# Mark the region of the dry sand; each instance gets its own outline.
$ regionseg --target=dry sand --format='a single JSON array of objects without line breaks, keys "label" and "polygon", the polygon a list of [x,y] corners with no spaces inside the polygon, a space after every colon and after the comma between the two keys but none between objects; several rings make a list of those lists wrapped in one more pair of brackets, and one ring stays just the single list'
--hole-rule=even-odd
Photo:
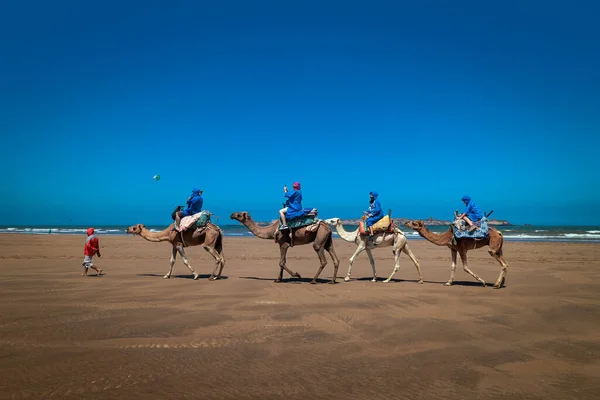
[{"label": "dry sand", "polygon": [[[5,399],[168,399],[468,399],[598,399],[600,388],[600,246],[595,244],[505,243],[505,256],[510,265],[505,289],[483,288],[458,267],[456,287],[443,287],[450,274],[450,251],[421,240],[408,242],[421,263],[425,284],[416,284],[417,271],[404,254],[395,283],[370,282],[370,266],[364,252],[355,263],[352,282],[333,285],[291,281],[273,283],[278,273],[278,247],[270,241],[253,238],[225,238],[226,278],[212,283],[206,279],[213,267],[212,258],[201,248],[188,248],[191,263],[202,276],[196,282],[178,259],[172,280],[161,278],[168,271],[169,243],[149,243],[138,237],[100,237],[104,257],[95,260],[107,275],[80,277],[84,237],[1,235],[0,242],[0,398]],[[319,262],[311,246],[297,246],[288,252],[288,266],[306,278],[313,277]],[[470,252],[470,267],[492,285],[500,266],[482,249]],[[387,277],[394,265],[390,248],[374,250],[379,277]],[[339,275],[344,278],[354,245],[336,239],[335,246],[341,261]],[[321,276],[324,280],[332,276],[331,260]]]}]

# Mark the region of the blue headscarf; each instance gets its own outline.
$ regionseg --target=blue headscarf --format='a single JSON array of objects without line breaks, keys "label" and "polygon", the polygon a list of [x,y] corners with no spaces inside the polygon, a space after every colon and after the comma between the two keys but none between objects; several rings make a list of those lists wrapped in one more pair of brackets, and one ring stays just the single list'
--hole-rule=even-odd
[{"label": "blue headscarf", "polygon": [[201,190],[198,188],[194,188],[192,191],[192,195],[200,195]]},{"label": "blue headscarf", "polygon": [[373,191],[369,193],[369,194],[375,198],[379,197],[378,196],[378,193]]},{"label": "blue headscarf", "polygon": [[465,201],[470,202],[471,200],[471,198],[467,195],[466,195],[462,197],[462,201]]}]

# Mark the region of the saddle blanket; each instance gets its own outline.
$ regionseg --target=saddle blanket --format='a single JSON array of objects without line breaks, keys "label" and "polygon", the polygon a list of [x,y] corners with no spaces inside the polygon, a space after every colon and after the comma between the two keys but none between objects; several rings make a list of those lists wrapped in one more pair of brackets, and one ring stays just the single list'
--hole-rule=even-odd
[{"label": "saddle blanket", "polygon": [[486,218],[482,218],[479,222],[474,223],[477,227],[477,229],[471,232],[468,231],[468,227],[467,223],[463,220],[455,220],[452,224],[453,232],[455,238],[464,238],[483,239],[489,237],[489,228],[488,223]]},{"label": "saddle blanket", "polygon": [[[383,232],[388,232],[393,230],[394,226],[393,222],[388,215],[387,215],[378,221],[373,225],[373,230],[375,234]],[[360,235],[369,235],[369,230],[366,225],[366,221],[359,221],[359,231]]]},{"label": "saddle blanket", "polygon": [[181,219],[181,224],[176,229],[180,232],[184,231],[193,226],[194,229],[204,227],[211,222],[210,218],[211,212],[204,210],[199,213],[189,216],[187,216]]},{"label": "saddle blanket", "polygon": [[[314,224],[319,221],[318,214],[314,208],[314,211],[304,216],[292,219],[287,221],[287,225],[290,229],[303,227]],[[281,230],[282,224],[280,220],[279,226],[279,230]]]}]

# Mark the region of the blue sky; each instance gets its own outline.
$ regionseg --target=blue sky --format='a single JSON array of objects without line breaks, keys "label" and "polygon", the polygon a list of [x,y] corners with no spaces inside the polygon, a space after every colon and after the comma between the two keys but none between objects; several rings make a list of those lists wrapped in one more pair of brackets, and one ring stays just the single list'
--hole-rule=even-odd
[{"label": "blue sky", "polygon": [[[145,2],[121,0],[90,4],[78,1],[26,1],[5,5],[0,20],[0,161],[1,168],[0,224],[168,224],[173,206],[183,204],[194,186],[204,189],[205,206],[226,221],[231,211],[248,211],[259,219],[275,219],[282,200],[282,185],[302,182],[305,205],[319,208],[323,217],[357,218],[368,205],[368,191],[378,190],[383,209],[392,208],[396,217],[449,219],[453,211],[464,207],[459,199],[467,193],[485,210],[495,209],[494,217],[518,223],[549,224],[600,224],[600,189],[597,164],[600,145],[600,29],[596,19],[600,9],[597,2],[506,1],[501,3],[433,1],[411,2],[269,2]],[[154,173],[163,177],[158,183],[151,180]]]}]

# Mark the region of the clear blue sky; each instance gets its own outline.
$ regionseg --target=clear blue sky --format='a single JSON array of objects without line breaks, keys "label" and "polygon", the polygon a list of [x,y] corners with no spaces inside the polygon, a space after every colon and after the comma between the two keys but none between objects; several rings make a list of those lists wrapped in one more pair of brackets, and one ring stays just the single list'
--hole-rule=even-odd
[{"label": "clear blue sky", "polygon": [[[359,217],[368,204],[368,191],[378,190],[383,208],[392,208],[396,217],[448,219],[453,211],[464,207],[459,199],[467,193],[485,210],[495,209],[494,217],[518,223],[551,224],[600,224],[600,180],[597,173],[600,144],[600,8],[596,1],[538,1],[300,2],[285,2],[115,1],[91,2],[86,1],[14,1],[4,5],[0,18],[0,186],[0,224],[168,224],[173,206],[184,203],[194,186],[204,189],[205,206],[228,224],[231,211],[249,211],[259,219],[275,219],[282,200],[282,186],[299,180],[303,185],[304,205],[320,208],[322,217]],[[163,177],[158,183],[151,180],[154,173]]]}]

